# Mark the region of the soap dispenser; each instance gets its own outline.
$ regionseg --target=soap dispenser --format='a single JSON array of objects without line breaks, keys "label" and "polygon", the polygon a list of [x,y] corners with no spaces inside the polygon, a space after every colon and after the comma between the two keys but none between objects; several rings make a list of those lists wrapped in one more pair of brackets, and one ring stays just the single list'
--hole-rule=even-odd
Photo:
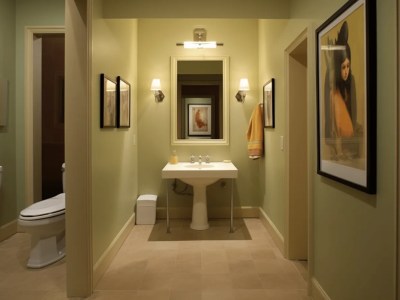
[{"label": "soap dispenser", "polygon": [[178,157],[175,150],[174,149],[170,157],[169,163],[172,164],[177,164],[178,162]]}]

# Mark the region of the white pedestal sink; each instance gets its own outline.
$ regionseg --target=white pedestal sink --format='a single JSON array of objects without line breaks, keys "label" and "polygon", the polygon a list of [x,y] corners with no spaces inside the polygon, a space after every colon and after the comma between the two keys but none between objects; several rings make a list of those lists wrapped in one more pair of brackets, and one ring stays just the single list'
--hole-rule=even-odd
[{"label": "white pedestal sink", "polygon": [[[221,162],[201,163],[203,164],[196,163],[183,162],[176,164],[172,164],[168,163],[162,170],[162,178],[167,179],[179,179],[193,187],[193,204],[191,228],[197,230],[204,230],[209,228],[207,212],[207,208],[206,187],[211,184],[222,178],[237,178],[238,174],[237,168],[230,162]],[[168,193],[167,196],[167,227],[169,231],[168,197]],[[232,230],[232,208],[233,202],[231,197],[231,232]]]}]

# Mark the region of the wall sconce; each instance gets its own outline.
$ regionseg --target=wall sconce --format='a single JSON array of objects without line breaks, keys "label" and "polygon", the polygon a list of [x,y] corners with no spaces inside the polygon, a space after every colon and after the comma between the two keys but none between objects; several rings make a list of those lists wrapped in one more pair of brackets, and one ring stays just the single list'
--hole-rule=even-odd
[{"label": "wall sconce", "polygon": [[237,101],[242,102],[244,101],[246,96],[246,92],[244,91],[249,91],[249,83],[247,78],[244,78],[240,79],[239,89],[235,97],[236,97]]},{"label": "wall sconce", "polygon": [[164,101],[163,100],[165,96],[161,90],[161,88],[160,79],[153,79],[152,81],[150,90],[153,91],[154,91],[155,100],[158,102]]}]

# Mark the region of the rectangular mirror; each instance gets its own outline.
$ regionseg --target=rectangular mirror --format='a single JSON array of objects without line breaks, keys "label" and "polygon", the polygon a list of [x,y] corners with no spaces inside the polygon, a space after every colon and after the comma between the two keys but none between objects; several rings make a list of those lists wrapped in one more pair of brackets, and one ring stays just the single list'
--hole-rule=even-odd
[{"label": "rectangular mirror", "polygon": [[229,89],[228,78],[228,57],[171,57],[171,122],[172,144],[184,144],[193,145],[198,144],[202,145],[209,144],[229,144],[229,101],[228,93]]}]

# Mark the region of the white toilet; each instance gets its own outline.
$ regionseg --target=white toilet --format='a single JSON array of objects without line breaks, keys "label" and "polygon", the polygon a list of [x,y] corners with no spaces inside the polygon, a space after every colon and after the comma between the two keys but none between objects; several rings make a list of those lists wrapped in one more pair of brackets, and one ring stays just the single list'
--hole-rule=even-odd
[{"label": "white toilet", "polygon": [[[20,213],[18,221],[18,225],[21,231],[31,234],[31,247],[30,256],[27,265],[30,268],[41,268],[53,263],[61,259],[65,256],[65,193],[61,193],[51,198],[37,202],[22,210]],[[63,192],[65,187],[65,162],[62,166],[62,174]]]}]

